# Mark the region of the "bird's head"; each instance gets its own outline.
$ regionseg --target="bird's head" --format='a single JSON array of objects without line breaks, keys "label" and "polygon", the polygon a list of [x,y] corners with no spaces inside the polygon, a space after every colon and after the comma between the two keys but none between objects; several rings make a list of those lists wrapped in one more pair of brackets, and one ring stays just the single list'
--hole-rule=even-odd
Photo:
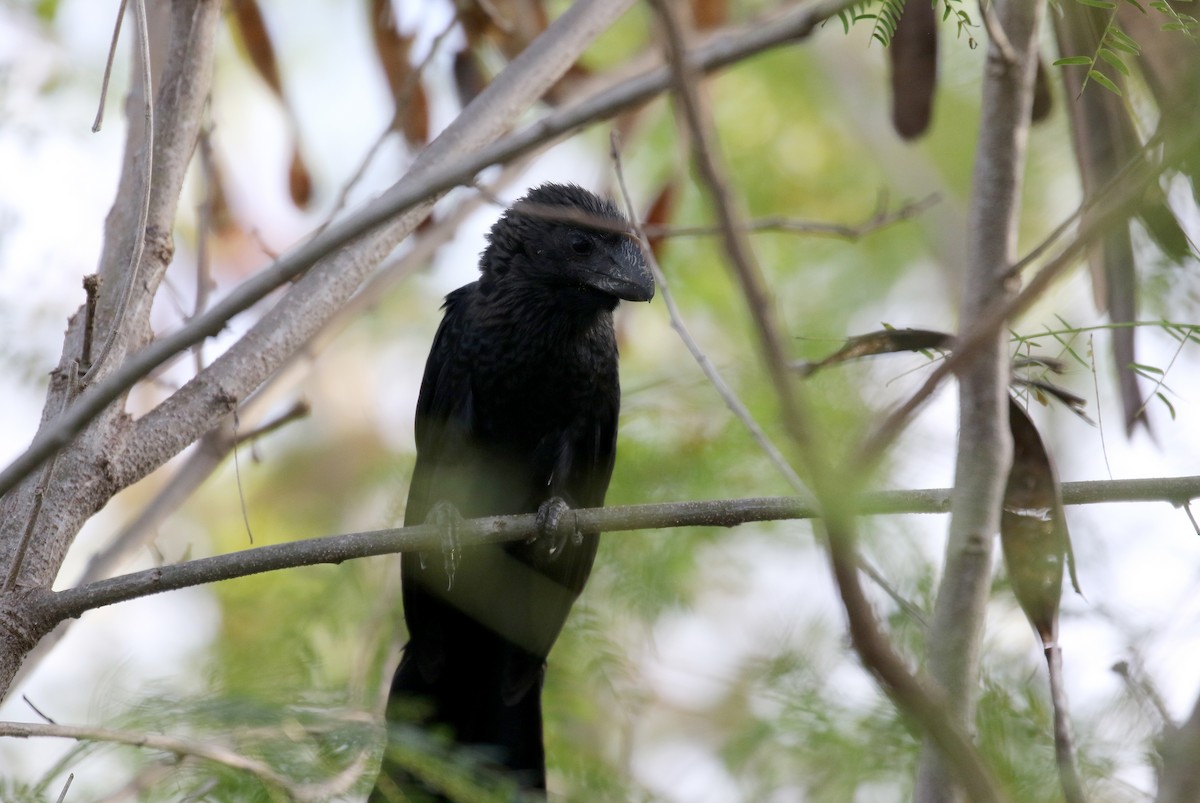
[{"label": "bird's head", "polygon": [[570,293],[610,309],[620,300],[649,301],[654,295],[654,281],[637,242],[629,231],[628,223],[613,204],[576,185],[545,184],[534,189],[508,209],[491,229],[488,246],[481,257],[482,281],[497,287],[514,284],[535,284]]}]

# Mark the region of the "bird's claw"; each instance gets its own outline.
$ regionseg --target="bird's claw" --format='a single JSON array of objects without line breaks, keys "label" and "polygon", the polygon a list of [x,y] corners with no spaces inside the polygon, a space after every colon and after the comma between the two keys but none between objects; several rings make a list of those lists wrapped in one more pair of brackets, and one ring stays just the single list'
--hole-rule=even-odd
[{"label": "bird's claw", "polygon": [[440,539],[444,570],[447,577],[447,592],[452,588],[455,572],[461,556],[461,546],[458,535],[458,528],[463,519],[453,504],[441,500],[432,507],[426,519],[426,523],[432,524],[438,527]]},{"label": "bird's claw", "polygon": [[570,511],[570,506],[560,497],[555,496],[547,500],[540,505],[536,514],[537,534],[534,538],[543,557],[548,561],[555,559],[561,552],[569,540],[574,540],[577,535],[574,526],[574,519],[572,515],[569,529],[563,517]]}]

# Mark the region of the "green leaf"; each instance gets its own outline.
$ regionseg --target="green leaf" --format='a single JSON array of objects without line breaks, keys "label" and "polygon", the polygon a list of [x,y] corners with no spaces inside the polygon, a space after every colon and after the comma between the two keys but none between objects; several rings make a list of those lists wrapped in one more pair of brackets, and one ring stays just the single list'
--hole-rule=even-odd
[{"label": "green leaf", "polygon": [[1176,412],[1174,407],[1162,392],[1156,392],[1157,398],[1168,408],[1169,414],[1172,420],[1176,420]]},{"label": "green leaf", "polygon": [[1140,373],[1146,373],[1160,376],[1165,374],[1161,368],[1144,364],[1134,362],[1129,364],[1134,370]]},{"label": "green leaf", "polygon": [[1063,66],[1086,65],[1090,65],[1092,62],[1091,58],[1086,56],[1072,56],[1058,59],[1053,62],[1053,66]]},{"label": "green leaf", "polygon": [[1141,53],[1140,49],[1136,46],[1136,42],[1133,46],[1127,43],[1114,40],[1110,40],[1108,45],[1112,48],[1133,55],[1140,55]]},{"label": "green leaf", "polygon": [[1112,10],[1116,8],[1116,3],[1105,0],[1075,0],[1082,5],[1108,10]]},{"label": "green leaf", "polygon": [[1115,52],[1106,48],[1099,49],[1099,57],[1115,68],[1122,74],[1129,78],[1130,72],[1128,67]]},{"label": "green leaf", "polygon": [[1122,31],[1114,27],[1110,27],[1108,34],[1109,45],[1119,50],[1137,55],[1141,54],[1141,48],[1138,43]]},{"label": "green leaf", "polygon": [[1119,96],[1123,94],[1119,87],[1109,78],[1095,69],[1091,69],[1088,73],[1088,78],[1092,80]]}]

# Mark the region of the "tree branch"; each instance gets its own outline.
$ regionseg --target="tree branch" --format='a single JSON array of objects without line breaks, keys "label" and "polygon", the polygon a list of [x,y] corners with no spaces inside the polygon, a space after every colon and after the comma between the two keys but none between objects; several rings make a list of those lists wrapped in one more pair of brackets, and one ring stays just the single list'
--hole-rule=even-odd
[{"label": "tree branch", "polygon": [[[47,630],[63,619],[77,617],[89,610],[162,592],[270,571],[394,553],[439,549],[442,533],[436,524],[419,525],[316,538],[265,546],[132,573],[57,592],[39,590],[29,596],[33,617],[44,622]],[[650,504],[574,510],[563,516],[563,531],[611,532],[696,526],[731,527],[745,523],[816,518],[818,512],[804,500],[793,496]],[[1200,498],[1200,475],[1161,481],[1140,480],[1067,483],[1062,487],[1065,505],[1118,501],[1167,501],[1177,505],[1190,498]],[[950,488],[909,491],[891,491],[864,495],[858,514],[941,513],[949,511]],[[462,546],[502,543],[526,538],[538,532],[534,514],[466,519],[457,526],[456,536]]]},{"label": "tree branch", "polygon": [[[907,202],[891,213],[882,207],[868,219],[857,225],[800,220],[782,217],[768,217],[751,220],[744,226],[744,230],[750,232],[780,232],[855,241],[880,230],[915,217],[934,205],[939,199],[935,193],[919,200]],[[660,224],[642,226],[648,238],[660,237],[666,238],[720,235],[722,231],[720,226],[677,226]]]},{"label": "tree branch", "polygon": [[369,751],[361,751],[347,767],[327,782],[316,784],[298,784],[265,763],[245,756],[235,750],[222,745],[156,733],[124,731],[106,728],[35,723],[0,722],[0,736],[19,738],[53,737],[77,740],[107,742],[160,751],[183,757],[196,757],[234,769],[250,773],[265,783],[285,791],[293,801],[321,801],[346,792],[361,775],[369,758]]},{"label": "tree branch", "polygon": [[[999,528],[1000,508],[1013,446],[1007,422],[1010,361],[1007,351],[1007,331],[999,324],[982,337],[970,360],[959,363],[959,434],[952,513],[946,549],[946,559],[926,645],[928,671],[945,695],[944,715],[961,728],[973,728],[980,644],[991,583],[992,543]],[[1036,36],[1045,5],[1044,0],[1006,0],[998,6],[994,22],[1005,38],[1005,48],[992,38],[986,63],[979,140],[976,153],[968,231],[966,278],[960,309],[960,331],[967,332],[990,311],[1007,306],[1016,294],[1016,280],[1009,268],[1015,262],[1021,190],[1037,60]],[[915,799],[921,803],[949,803],[960,798],[959,785],[965,785],[960,757],[948,752],[942,740],[926,739],[917,773]]]},{"label": "tree branch", "polygon": [[[153,143],[146,141],[140,96],[151,89],[136,82],[127,103],[130,118],[124,165],[116,198],[107,220],[98,269],[100,283],[94,306],[89,303],[71,319],[44,408],[41,432],[54,431],[88,394],[86,389],[59,414],[65,398],[79,389],[69,378],[81,359],[88,326],[112,346],[101,370],[107,374],[129,349],[137,347],[149,337],[149,314],[154,294],[170,260],[173,247],[169,234],[202,114],[211,75],[211,43],[219,17],[219,3],[209,0],[182,1],[158,8],[150,27],[154,28],[162,12],[169,14],[169,35],[155,41],[167,56],[156,77],[155,117],[158,124]],[[127,432],[128,420],[119,406],[113,404],[72,449],[59,455],[55,483],[48,489],[32,543],[21,565],[16,586],[40,586],[52,582],[70,543],[84,520],[108,502],[114,492],[105,469],[114,444]],[[31,519],[35,490],[28,474],[13,476],[14,483],[25,480],[17,491],[0,497],[0,564],[11,568],[18,529]],[[134,293],[125,299],[124,283],[139,241],[146,240]],[[152,147],[153,175],[144,175],[144,158]],[[0,678],[4,675],[5,651],[0,648]],[[148,213],[144,201],[148,181],[150,198]]]}]

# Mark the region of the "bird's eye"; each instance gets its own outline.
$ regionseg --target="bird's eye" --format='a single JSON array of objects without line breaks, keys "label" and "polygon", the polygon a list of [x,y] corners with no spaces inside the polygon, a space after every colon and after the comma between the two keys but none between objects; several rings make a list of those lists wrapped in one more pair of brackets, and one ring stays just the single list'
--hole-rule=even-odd
[{"label": "bird's eye", "polygon": [[570,246],[573,252],[578,255],[583,256],[591,254],[595,247],[593,240],[583,235],[574,235],[571,240]]}]

